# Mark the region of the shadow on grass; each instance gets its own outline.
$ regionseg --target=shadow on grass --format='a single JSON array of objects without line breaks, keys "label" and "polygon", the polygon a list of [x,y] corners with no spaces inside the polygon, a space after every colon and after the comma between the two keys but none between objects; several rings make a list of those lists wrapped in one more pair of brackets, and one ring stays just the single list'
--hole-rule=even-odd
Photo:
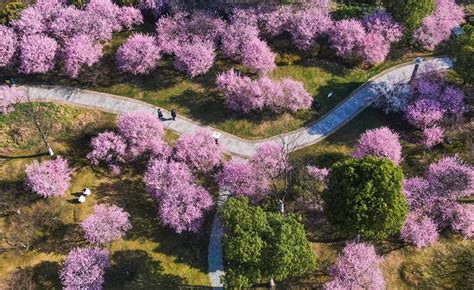
[{"label": "shadow on grass", "polygon": [[125,250],[114,252],[111,258],[112,267],[107,270],[105,277],[105,289],[172,289],[180,285],[186,285],[187,281],[181,277],[163,272],[164,270],[159,261],[153,260],[145,251],[139,250]]},{"label": "shadow on grass", "polygon": [[59,253],[65,255],[73,248],[78,247],[86,246],[87,244],[83,236],[83,233],[81,229],[79,224],[61,224],[57,229],[34,242],[33,247],[38,250],[45,253],[52,253],[57,254]]},{"label": "shadow on grass", "polygon": [[24,159],[40,157],[49,155],[48,154],[47,152],[44,152],[42,153],[33,154],[29,155],[15,156],[11,156],[1,155],[0,153],[0,159],[4,159],[8,160],[15,159]]},{"label": "shadow on grass", "polygon": [[125,239],[130,240],[148,239],[156,242],[160,245],[154,251],[171,256],[177,257],[177,262],[184,263],[205,272],[207,271],[207,252],[208,238],[207,225],[202,232],[198,235],[175,234],[171,229],[161,226],[157,217],[158,208],[145,190],[145,186],[140,178],[132,180],[124,178],[111,183],[99,185],[96,190],[101,203],[114,204],[122,208],[130,214],[130,221],[132,225],[132,229],[128,231]]},{"label": "shadow on grass", "polygon": [[38,289],[62,289],[61,284],[59,277],[59,272],[62,268],[60,264],[57,262],[44,261],[32,267],[33,273],[33,279]]}]

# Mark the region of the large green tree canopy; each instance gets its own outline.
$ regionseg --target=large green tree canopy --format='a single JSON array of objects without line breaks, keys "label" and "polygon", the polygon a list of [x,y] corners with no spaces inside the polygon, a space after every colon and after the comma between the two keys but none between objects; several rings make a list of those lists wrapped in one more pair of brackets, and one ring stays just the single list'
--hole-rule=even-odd
[{"label": "large green tree canopy", "polygon": [[403,174],[401,168],[388,159],[382,159],[371,156],[367,156],[361,159],[349,159],[336,163],[333,167],[328,182],[328,187],[323,193],[326,216],[330,222],[340,227],[340,229],[354,235],[358,234],[365,238],[372,239],[383,239],[393,234],[400,232],[408,211],[407,202],[402,190]]},{"label": "large green tree canopy", "polygon": [[225,231],[224,242],[225,259],[227,263],[224,285],[230,288],[250,287],[254,284],[268,280],[272,278],[279,280],[302,275],[315,268],[316,264],[315,258],[312,252],[303,226],[295,215],[284,215],[280,213],[266,212],[260,207],[250,205],[246,197],[230,198],[222,208],[221,215]]}]

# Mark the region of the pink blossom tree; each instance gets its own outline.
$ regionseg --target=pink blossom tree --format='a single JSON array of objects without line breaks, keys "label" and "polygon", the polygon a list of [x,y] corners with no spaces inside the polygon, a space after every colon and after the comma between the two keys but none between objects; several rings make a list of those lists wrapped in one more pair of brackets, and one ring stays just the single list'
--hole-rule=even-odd
[{"label": "pink blossom tree", "polygon": [[431,148],[439,144],[443,143],[444,135],[444,131],[441,127],[437,126],[433,126],[435,127],[427,128],[423,129],[422,134],[423,136],[422,141],[422,145],[426,148]]},{"label": "pink blossom tree", "polygon": [[132,228],[129,219],[130,215],[121,208],[117,206],[113,205],[108,206],[104,205],[96,205],[94,208],[94,213],[83,221],[81,225],[82,230],[84,231],[86,240],[92,244],[101,245],[109,244],[114,240],[122,238],[128,230]]},{"label": "pink blossom tree", "polygon": [[221,50],[225,56],[237,61],[242,54],[243,45],[245,44],[259,39],[259,31],[257,26],[249,24],[245,21],[241,20],[237,21],[237,20],[228,25],[226,28],[226,33],[223,34],[221,40]]},{"label": "pink blossom tree", "polygon": [[104,282],[104,277],[105,271],[110,265],[107,251],[99,248],[75,248],[69,252],[64,265],[60,273],[60,279],[65,290],[82,289],[101,289]]},{"label": "pink blossom tree", "polygon": [[374,33],[379,35],[386,39],[390,43],[399,41],[403,35],[403,28],[400,24],[396,23],[390,14],[382,10],[378,10],[373,13],[367,15],[361,20],[368,33]]},{"label": "pink blossom tree", "polygon": [[331,47],[335,49],[337,55],[342,56],[353,56],[354,52],[358,47],[362,46],[362,44],[366,35],[366,32],[363,25],[360,21],[349,19],[336,22],[330,32],[330,41]]},{"label": "pink blossom tree", "polygon": [[358,140],[353,153],[353,158],[362,158],[367,155],[372,155],[383,158],[387,158],[391,160],[396,164],[400,163],[402,159],[402,149],[401,145],[399,141],[399,136],[397,133],[386,127],[379,127],[381,128],[372,129],[368,130],[361,135]]},{"label": "pink blossom tree", "polygon": [[179,234],[186,231],[193,232],[198,232],[202,225],[206,212],[212,208],[213,202],[211,195],[202,187],[192,183],[180,183],[175,187],[161,197],[159,201],[159,216],[162,223],[163,224],[170,227]]},{"label": "pink blossom tree", "polygon": [[5,114],[7,114],[14,111],[14,106],[15,104],[25,100],[26,98],[25,94],[23,92],[12,86],[12,87],[6,85],[2,85],[1,87],[0,85],[0,115]]},{"label": "pink blossom tree", "polygon": [[[218,86],[224,93],[227,105],[232,110],[247,113],[253,110],[260,109],[265,105],[265,98],[259,87],[261,86],[254,85],[254,82],[248,76],[243,76],[232,69],[224,73],[219,74],[216,81]],[[268,87],[273,88],[273,83],[272,81]]]},{"label": "pink blossom tree", "polygon": [[232,194],[238,196],[242,195],[257,200],[267,194],[269,189],[269,182],[266,177],[261,174],[247,161],[234,158],[224,164],[224,166],[222,170],[216,177],[220,188],[228,191]]},{"label": "pink blossom tree", "polygon": [[215,140],[207,130],[201,130],[194,134],[182,135],[177,142],[176,147],[175,158],[180,161],[187,163],[192,169],[201,171],[208,172],[221,163],[223,152],[219,144],[216,143]]},{"label": "pink blossom tree", "polygon": [[425,49],[433,50],[437,46],[444,41],[448,40],[451,35],[453,28],[461,25],[464,21],[464,12],[462,7],[456,4],[454,0],[436,0],[436,9],[432,14],[424,18],[421,27],[416,30],[414,34],[414,39],[418,41]]},{"label": "pink blossom tree", "polygon": [[295,81],[291,79],[284,79],[279,82],[280,83],[273,85],[282,90],[272,94],[266,95],[268,107],[274,112],[279,112],[288,111],[295,112],[302,109],[307,109],[311,108],[313,100],[312,96],[306,91],[302,82]]},{"label": "pink blossom tree", "polygon": [[382,272],[380,268],[380,263],[382,262],[382,258],[376,254],[374,246],[369,244],[350,242],[345,246],[332,269],[331,267],[330,274],[335,278],[330,282],[326,283],[324,286],[325,289],[368,289],[372,290],[381,289],[385,289],[385,284]]},{"label": "pink blossom tree", "polygon": [[101,163],[105,163],[115,173],[119,173],[119,169],[121,165],[125,162],[126,156],[127,144],[122,136],[110,131],[107,131],[100,133],[92,139],[91,143],[92,151],[87,154],[87,158],[91,161],[92,164],[97,166]]},{"label": "pink blossom tree", "polygon": [[415,212],[410,212],[408,215],[401,233],[401,238],[405,241],[414,245],[419,248],[422,248],[433,245],[438,239],[438,231],[437,224],[430,218],[423,214]]},{"label": "pink blossom tree", "polygon": [[102,49],[101,45],[94,42],[89,36],[85,35],[78,35],[68,40],[63,49],[62,55],[64,64],[64,69],[67,75],[72,78],[77,78],[80,72],[83,67],[90,67],[99,61],[102,56]]},{"label": "pink blossom tree", "polygon": [[434,187],[439,194],[451,197],[456,198],[472,194],[474,190],[474,167],[463,162],[459,157],[455,156],[453,157],[446,157],[430,165],[426,173],[426,178],[430,184]]},{"label": "pink blossom tree", "polygon": [[173,161],[169,162],[163,159],[152,159],[149,163],[144,176],[144,180],[148,191],[156,201],[158,200],[164,195],[172,189],[177,187],[181,183],[190,184],[194,181],[191,171],[187,165],[183,163]]},{"label": "pink blossom tree", "polygon": [[289,161],[287,153],[284,147],[274,142],[267,142],[258,146],[255,153],[250,160],[256,171],[272,180],[275,180],[283,174],[285,170],[289,169]]},{"label": "pink blossom tree", "polygon": [[0,25],[0,39],[3,39],[0,43],[0,68],[5,67],[10,65],[16,52],[18,46],[18,42],[16,34],[12,28],[7,27],[3,25]]},{"label": "pink blossom tree", "polygon": [[270,71],[276,68],[275,59],[276,56],[271,50],[267,43],[259,39],[254,39],[251,41],[243,44],[242,51],[242,64],[251,69],[258,72],[265,72]]},{"label": "pink blossom tree", "polygon": [[64,196],[70,185],[72,170],[68,167],[67,160],[60,157],[55,158],[57,159],[44,161],[41,163],[35,160],[32,164],[28,165],[25,171],[26,175],[26,186],[35,193],[44,198],[55,197],[60,197]]},{"label": "pink blossom tree", "polygon": [[168,54],[172,54],[184,42],[188,41],[187,37],[186,28],[186,18],[188,14],[183,12],[179,12],[171,16],[166,16],[162,17],[157,21],[156,26],[156,30],[157,34],[156,39],[158,44],[163,52]]},{"label": "pink blossom tree", "polygon": [[406,110],[406,117],[409,123],[421,129],[427,128],[438,124],[442,120],[445,110],[443,109],[441,104],[437,101],[429,99],[419,99],[413,103],[408,106]]},{"label": "pink blossom tree", "polygon": [[301,9],[298,10],[289,18],[287,31],[290,33],[293,42],[299,49],[306,50],[311,47],[311,46],[318,37],[328,32],[333,23],[329,15],[329,7],[326,2],[324,5],[311,5],[305,6]]},{"label": "pink blossom tree", "polygon": [[49,37],[37,34],[37,35],[24,36],[21,41],[20,46],[20,71],[26,74],[41,73],[45,73],[49,71],[54,67],[55,61],[56,53],[58,49],[58,45],[56,41]]},{"label": "pink blossom tree", "polygon": [[164,130],[162,125],[158,118],[149,112],[140,111],[138,112],[133,112],[124,114],[119,117],[117,124],[118,131],[124,139],[128,145],[128,151],[133,159],[141,154],[150,149],[150,143],[156,141],[155,146],[157,141],[161,140],[164,135]]},{"label": "pink blossom tree", "polygon": [[[70,38],[76,35],[81,34],[84,28],[84,23],[87,19],[84,11],[77,9],[73,6],[69,6],[64,8],[59,11],[57,16],[48,24],[48,29],[52,36],[58,40],[59,42],[64,43]],[[85,33],[90,36],[89,32]]]},{"label": "pink blossom tree", "polygon": [[20,17],[12,22],[13,27],[19,35],[24,36],[44,33],[47,28],[46,24],[46,20],[42,13],[37,9],[33,6],[32,6],[25,9],[21,12]]},{"label": "pink blossom tree", "polygon": [[215,56],[214,47],[213,43],[197,42],[185,44],[175,49],[175,67],[180,71],[185,72],[191,77],[195,77],[207,73],[211,68],[214,63]]},{"label": "pink blossom tree", "polygon": [[433,194],[431,186],[429,182],[425,178],[419,177],[413,177],[404,180],[403,185],[404,193],[408,203],[410,211],[414,211],[422,209],[425,205],[431,202],[433,198]]},{"label": "pink blossom tree", "polygon": [[34,3],[33,7],[42,14],[46,21],[48,22],[52,19],[55,18],[61,9],[64,8],[64,2],[60,0],[38,0]]},{"label": "pink blossom tree", "polygon": [[458,204],[454,210],[452,224],[451,226],[453,230],[460,233],[464,236],[468,238],[474,238],[474,205],[470,204],[462,205]]},{"label": "pink blossom tree", "polygon": [[124,29],[131,29],[133,26],[142,24],[143,22],[143,17],[141,11],[136,8],[129,6],[123,6],[125,7],[121,7],[119,12],[118,13],[119,20],[121,24]]},{"label": "pink blossom tree", "polygon": [[190,232],[197,232],[200,228],[205,214],[213,205],[212,196],[203,188],[195,184],[191,171],[186,164],[172,161],[168,162],[162,159],[156,159],[151,161],[148,167],[144,178],[147,189],[155,200],[159,205],[158,215],[162,224],[170,227],[178,233],[189,231]]},{"label": "pink blossom tree", "polygon": [[253,13],[249,13],[246,11],[238,9],[234,11],[226,31],[222,36],[221,43],[221,48],[224,55],[236,61],[240,62],[252,70],[259,72],[266,72],[275,68],[276,66],[274,62],[275,56],[266,42],[259,38],[259,31],[257,25],[257,20]]},{"label": "pink blossom tree", "polygon": [[148,74],[156,68],[161,57],[159,47],[156,45],[154,37],[138,33],[133,35],[122,45],[119,48],[116,55],[118,68],[122,71],[131,73],[136,75],[141,74]]},{"label": "pink blossom tree", "polygon": [[95,17],[103,19],[106,22],[111,26],[113,31],[119,31],[121,27],[120,17],[119,16],[121,11],[119,6],[118,6],[110,0],[90,0],[86,5],[84,10]]}]

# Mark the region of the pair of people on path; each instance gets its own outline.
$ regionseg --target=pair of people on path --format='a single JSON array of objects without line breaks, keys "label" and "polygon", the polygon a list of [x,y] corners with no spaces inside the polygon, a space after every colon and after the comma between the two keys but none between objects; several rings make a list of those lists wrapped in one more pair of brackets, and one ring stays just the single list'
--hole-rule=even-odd
[{"label": "pair of people on path", "polygon": [[[177,114],[175,109],[172,109],[171,112],[171,116],[173,121],[175,121]],[[161,109],[158,108],[157,111],[158,118],[161,120],[163,119],[163,114],[161,110]]]}]

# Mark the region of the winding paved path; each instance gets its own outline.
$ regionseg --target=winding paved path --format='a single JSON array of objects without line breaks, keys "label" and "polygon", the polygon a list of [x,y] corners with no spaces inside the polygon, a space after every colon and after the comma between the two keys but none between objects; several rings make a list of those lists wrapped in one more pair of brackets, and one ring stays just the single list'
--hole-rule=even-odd
[{"label": "winding paved path", "polygon": [[[252,155],[259,144],[268,141],[274,141],[286,144],[291,144],[291,149],[295,150],[318,142],[337,130],[352,119],[359,113],[369,106],[371,97],[375,97],[374,86],[392,79],[408,81],[414,68],[414,61],[396,66],[377,75],[356,90],[332,110],[318,120],[306,126],[291,132],[265,139],[257,140],[247,140],[210,127],[211,131],[218,131],[222,133],[219,142],[228,153],[244,157],[248,157]],[[26,87],[32,100],[53,101],[74,104],[80,106],[98,109],[114,113],[121,113],[133,111],[147,111],[155,113],[157,107],[147,103],[133,99],[85,90],[53,86],[43,86],[41,87]],[[192,133],[202,128],[201,124],[179,115],[176,121],[165,121],[163,126],[181,134]],[[424,62],[433,64],[435,68],[442,70],[451,68],[452,64],[449,58],[444,57],[431,59]],[[170,115],[167,110],[162,109],[166,117]]]},{"label": "winding paved path", "polygon": [[[256,140],[248,140],[211,128],[209,129],[223,133],[219,142],[228,153],[243,157],[249,157],[255,152],[255,148],[260,144],[267,141],[274,141],[288,145],[290,149],[295,150],[315,143],[323,139],[341,127],[370,105],[370,100],[376,95],[373,89],[376,85],[393,80],[401,80],[408,81],[414,68],[414,61],[396,66],[379,74],[360,87],[333,109],[321,118],[307,126],[294,131],[266,139]],[[114,113],[121,113],[133,111],[147,111],[155,113],[157,107],[137,100],[113,95],[84,90],[61,87],[24,87],[32,100],[53,101],[64,103],[70,103],[80,106],[98,109]],[[208,251],[208,270],[212,288],[223,288],[220,279],[224,273],[222,244],[223,230],[218,211],[213,222]],[[179,115],[176,121],[164,121],[164,126],[181,134],[192,133],[203,127],[197,123]],[[451,59],[444,57],[428,59],[425,63],[433,64],[436,69],[445,70],[452,67]],[[227,199],[229,193],[223,192],[219,198],[219,206]],[[170,115],[168,111],[162,109],[166,117]]]}]

